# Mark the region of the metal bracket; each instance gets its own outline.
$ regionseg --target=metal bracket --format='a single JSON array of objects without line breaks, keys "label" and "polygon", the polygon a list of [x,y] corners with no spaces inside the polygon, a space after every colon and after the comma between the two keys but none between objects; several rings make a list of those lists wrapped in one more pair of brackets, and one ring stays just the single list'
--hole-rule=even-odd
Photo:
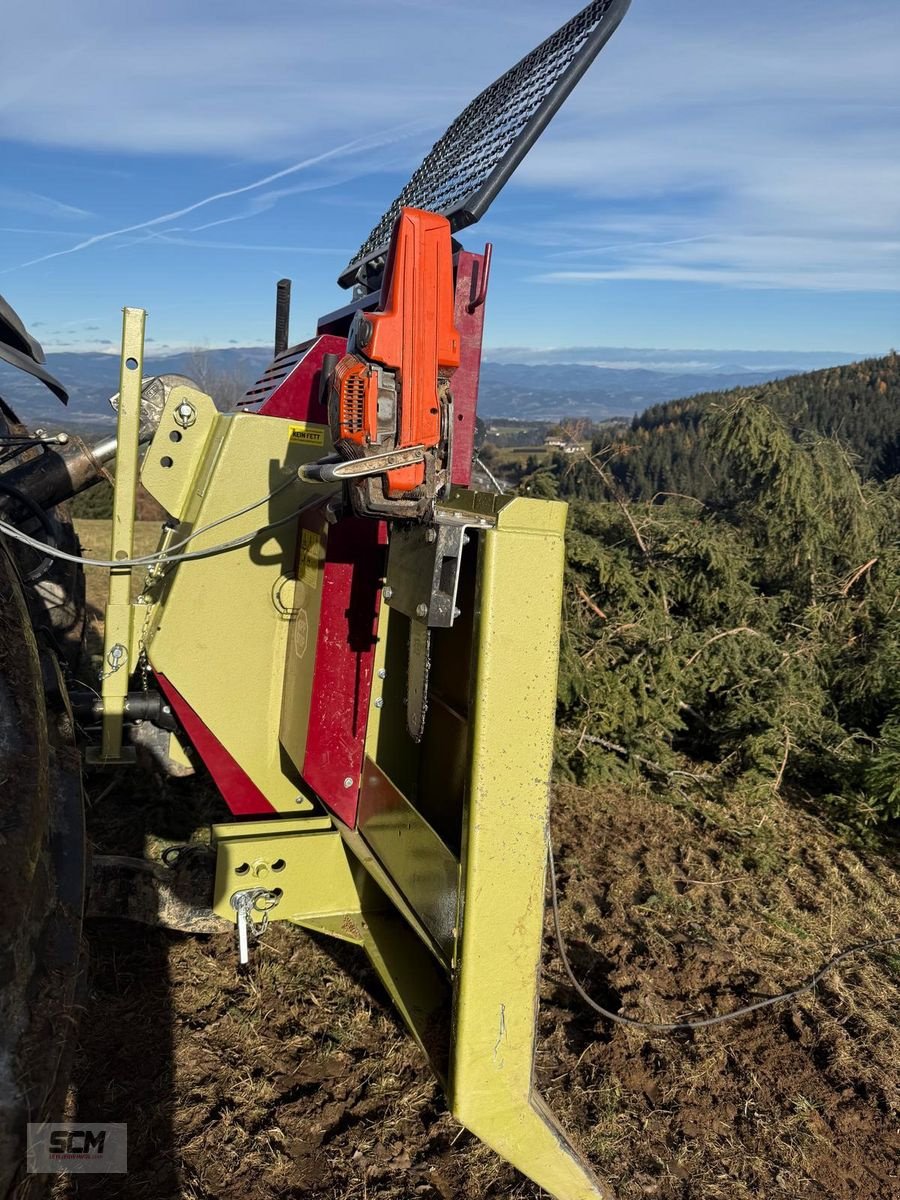
[{"label": "metal bracket", "polygon": [[239,914],[231,901],[234,893],[261,888],[277,897],[277,907],[269,912],[269,920],[288,920],[302,924],[326,918],[340,918],[359,912],[359,900],[341,838],[328,817],[285,818],[213,825],[212,832],[217,857],[213,913],[235,923]]},{"label": "metal bracket", "polygon": [[468,540],[466,531],[471,521],[433,526],[413,525],[394,529],[391,535],[384,598],[396,611],[428,627],[450,627],[458,614],[456,604],[462,551]]},{"label": "metal bracket", "polygon": [[428,703],[428,681],[430,669],[430,632],[432,628],[450,628],[458,616],[457,597],[463,549],[469,540],[467,530],[469,522],[454,522],[435,525],[411,525],[394,529],[391,534],[384,599],[395,610],[406,616],[411,621],[407,667],[407,731],[416,743],[423,737]]}]

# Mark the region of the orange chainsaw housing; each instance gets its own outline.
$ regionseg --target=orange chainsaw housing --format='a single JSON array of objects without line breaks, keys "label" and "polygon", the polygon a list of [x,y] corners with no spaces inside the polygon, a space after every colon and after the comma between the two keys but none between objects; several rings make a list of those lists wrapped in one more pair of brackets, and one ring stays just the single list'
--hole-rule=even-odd
[{"label": "orange chainsaw housing", "polygon": [[[460,338],[454,323],[453,247],[449,221],[441,215],[404,207],[396,223],[387,260],[382,291],[383,309],[361,317],[357,326],[356,354],[347,355],[336,367],[332,383],[338,401],[335,443],[353,457],[363,457],[369,452],[422,445],[427,453],[437,451],[449,432],[443,425],[439,378],[445,379],[460,363]],[[372,363],[393,374],[397,389],[397,411],[391,446],[384,445],[378,417],[379,374]],[[426,480],[426,464],[418,463],[386,472],[385,497],[397,499],[421,486]]]}]

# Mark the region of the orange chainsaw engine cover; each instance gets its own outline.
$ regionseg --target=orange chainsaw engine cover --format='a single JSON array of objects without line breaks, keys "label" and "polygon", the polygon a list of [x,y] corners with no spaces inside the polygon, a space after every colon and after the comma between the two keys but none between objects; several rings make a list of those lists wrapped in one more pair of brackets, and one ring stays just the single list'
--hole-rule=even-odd
[{"label": "orange chainsaw engine cover", "polygon": [[[460,338],[454,323],[454,291],[452,238],[449,222],[444,216],[404,207],[396,223],[387,260],[382,291],[383,309],[358,318],[355,353],[347,355],[334,370],[333,388],[337,404],[335,442],[353,457],[364,457],[366,453],[422,445],[427,452],[437,451],[449,433],[443,426],[441,380],[445,381],[460,362]],[[388,498],[398,498],[422,485],[426,477],[424,462],[387,471],[385,493]],[[396,405],[390,446],[386,444],[377,401],[387,372],[396,387]]]}]

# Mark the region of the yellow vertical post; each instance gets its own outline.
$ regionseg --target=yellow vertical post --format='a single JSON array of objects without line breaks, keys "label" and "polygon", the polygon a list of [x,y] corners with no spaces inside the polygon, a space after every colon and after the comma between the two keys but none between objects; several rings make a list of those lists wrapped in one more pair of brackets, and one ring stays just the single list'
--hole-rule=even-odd
[{"label": "yellow vertical post", "polygon": [[496,530],[484,534],[478,604],[476,671],[470,752],[470,781],[463,853],[464,884],[449,1095],[452,1111],[467,1127],[557,1200],[608,1200],[608,1193],[569,1141],[532,1085],[543,921],[549,786],[555,711],[564,556],[565,505],[517,497],[499,515]]},{"label": "yellow vertical post", "polygon": [[[136,494],[139,466],[139,438],[145,320],[147,314],[143,309],[125,307],[123,311],[123,321],[115,475],[110,558],[123,561],[133,558]],[[124,565],[110,569],[106,610],[101,692],[103,704],[101,761],[113,761],[122,758],[122,728],[129,678],[136,665],[133,661],[133,608],[131,600],[132,567]]]}]

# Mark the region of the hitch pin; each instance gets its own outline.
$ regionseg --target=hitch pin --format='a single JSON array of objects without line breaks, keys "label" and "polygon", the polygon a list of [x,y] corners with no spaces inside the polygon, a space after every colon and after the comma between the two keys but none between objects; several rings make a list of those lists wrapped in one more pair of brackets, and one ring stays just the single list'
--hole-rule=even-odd
[{"label": "hitch pin", "polygon": [[[249,940],[251,934],[258,941],[268,927],[269,911],[277,905],[280,897],[276,893],[264,888],[251,888],[237,891],[230,896],[230,903],[237,915],[236,919],[238,936],[239,963],[246,966],[249,962]],[[253,915],[257,912],[262,913],[258,919]]]},{"label": "hitch pin", "polygon": [[237,914],[237,924],[239,948],[239,963],[246,966],[249,962],[249,946],[248,942],[247,913],[246,909],[243,905],[239,907]]}]

